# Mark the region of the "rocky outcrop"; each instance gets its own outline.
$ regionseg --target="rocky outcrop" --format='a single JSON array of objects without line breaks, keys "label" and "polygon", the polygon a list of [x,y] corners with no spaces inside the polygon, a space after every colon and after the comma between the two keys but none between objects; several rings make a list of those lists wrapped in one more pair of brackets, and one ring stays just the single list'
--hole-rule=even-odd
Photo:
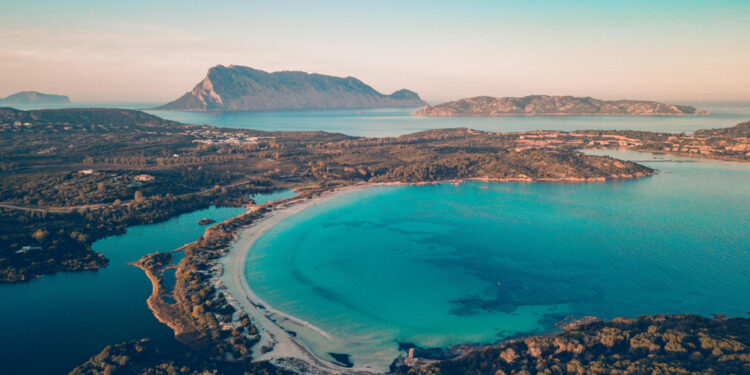
[{"label": "rocky outcrop", "polygon": [[408,90],[400,90],[388,95],[382,94],[356,78],[350,77],[345,78],[294,71],[284,71],[271,73],[243,66],[227,66],[219,65],[209,69],[207,76],[191,90],[178,99],[157,108],[163,110],[218,111],[242,111],[296,109],[341,108],[412,107],[427,105],[416,93]]},{"label": "rocky outcrop", "polygon": [[3,99],[0,97],[0,105],[36,104],[65,104],[71,102],[68,96],[39,93],[35,91],[23,91],[11,95]]},{"label": "rocky outcrop", "polygon": [[704,115],[709,113],[690,106],[673,105],[649,101],[621,100],[607,101],[586,97],[534,95],[523,97],[509,97],[497,98],[484,96],[462,99],[433,106],[426,106],[412,114],[416,115],[448,117],[455,116],[559,116],[582,115],[643,115],[647,116],[668,115]]}]

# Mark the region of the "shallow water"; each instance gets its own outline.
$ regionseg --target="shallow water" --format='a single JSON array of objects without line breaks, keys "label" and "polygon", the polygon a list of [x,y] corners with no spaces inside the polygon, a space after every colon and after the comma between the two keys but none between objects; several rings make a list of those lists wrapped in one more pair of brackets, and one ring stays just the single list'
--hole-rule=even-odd
[{"label": "shallow water", "polygon": [[334,337],[333,341],[311,332],[301,332],[299,337],[321,356],[329,352],[352,354],[352,362],[386,365],[396,356],[397,342],[411,342],[423,346],[448,346],[468,342],[488,343],[513,335],[554,331],[554,323],[568,316],[592,315],[604,318],[660,313],[718,313],[743,317],[750,308],[750,214],[750,164],[702,161],[622,151],[599,151],[616,157],[652,161],[644,163],[660,170],[659,175],[633,181],[579,184],[534,183],[479,183],[375,187],[320,204],[287,219],[264,234],[251,249],[246,267],[249,284],[268,305],[314,324]]}]

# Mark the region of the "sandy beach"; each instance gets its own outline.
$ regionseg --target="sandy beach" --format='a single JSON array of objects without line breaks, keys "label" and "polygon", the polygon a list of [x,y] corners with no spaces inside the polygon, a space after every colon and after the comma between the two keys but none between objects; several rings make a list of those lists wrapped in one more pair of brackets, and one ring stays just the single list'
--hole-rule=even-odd
[{"label": "sandy beach", "polygon": [[253,347],[255,360],[268,360],[279,365],[301,372],[316,374],[321,373],[352,373],[369,374],[386,372],[388,368],[376,368],[354,364],[354,367],[345,367],[316,355],[301,342],[287,331],[291,326],[295,332],[307,330],[330,340],[334,339],[327,332],[304,321],[274,309],[259,298],[248,285],[245,274],[245,265],[248,253],[257,239],[279,222],[306,209],[322,203],[379,184],[359,184],[334,190],[315,198],[294,200],[276,207],[273,211],[252,225],[240,231],[228,254],[219,260],[223,270],[217,280],[221,288],[227,292],[229,301],[242,311],[246,312],[260,332],[261,341]]}]

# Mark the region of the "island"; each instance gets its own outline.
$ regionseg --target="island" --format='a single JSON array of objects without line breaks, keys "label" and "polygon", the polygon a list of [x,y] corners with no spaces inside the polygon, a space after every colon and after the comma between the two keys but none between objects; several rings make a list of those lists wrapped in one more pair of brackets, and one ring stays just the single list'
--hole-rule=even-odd
[{"label": "island", "polygon": [[206,77],[191,90],[176,100],[155,108],[161,110],[203,111],[249,111],[301,109],[352,108],[406,107],[418,107],[427,105],[415,92],[403,89],[386,96],[354,77],[337,77],[319,74],[311,74],[299,71],[283,71],[271,73],[249,67],[234,65],[225,66],[218,65],[209,69]]},{"label": "island", "polygon": [[594,115],[665,116],[694,115],[705,115],[710,113],[690,106],[674,105],[650,101],[624,100],[605,101],[589,97],[533,95],[522,97],[504,97],[498,98],[487,96],[481,96],[457,100],[433,106],[426,106],[411,114],[425,116],[450,117],[473,116],[477,117],[496,116],[573,116]]},{"label": "island", "polygon": [[42,105],[49,104],[66,104],[71,102],[68,96],[62,95],[46,94],[34,91],[23,91],[11,95],[5,98],[0,98],[0,105],[19,105],[38,104]]}]

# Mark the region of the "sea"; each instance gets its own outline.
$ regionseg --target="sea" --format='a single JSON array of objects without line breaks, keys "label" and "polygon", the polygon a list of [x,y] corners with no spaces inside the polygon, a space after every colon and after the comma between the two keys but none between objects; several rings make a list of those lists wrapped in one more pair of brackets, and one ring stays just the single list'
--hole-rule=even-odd
[{"label": "sea", "polygon": [[[83,102],[45,107],[54,108],[77,107],[104,107],[138,109],[166,119],[190,124],[272,131],[325,131],[356,136],[379,137],[395,136],[432,129],[465,127],[477,130],[500,132],[514,132],[536,130],[560,130],[567,131],[593,129],[614,130],[642,130],[675,133],[690,133],[696,130],[732,126],[750,119],[750,102],[715,102],[679,103],[710,111],[712,115],[700,116],[583,116],[537,117],[512,116],[506,117],[431,117],[410,115],[416,108],[344,109],[232,112],[149,111],[162,103],[109,103]],[[18,106],[19,109],[39,109],[39,105]]]},{"label": "sea", "polygon": [[659,171],[655,176],[636,180],[601,183],[501,183],[467,182],[458,184],[379,186],[351,193],[305,210],[280,222],[258,239],[249,252],[246,268],[247,282],[266,305],[296,317],[326,332],[330,339],[315,332],[294,332],[320,357],[332,359],[329,353],[347,353],[354,364],[386,369],[398,354],[399,342],[425,347],[449,348],[461,344],[487,344],[514,337],[553,332],[560,329],[555,323],[588,316],[604,319],[663,313],[721,314],[748,317],[750,285],[750,164],[698,160],[628,151],[596,151],[620,159],[636,160]]},{"label": "sea", "polygon": [[[323,358],[333,353],[348,354],[355,365],[387,366],[398,353],[398,343],[444,348],[463,343],[489,343],[515,336],[554,332],[560,320],[590,315],[606,319],[658,313],[688,313],[745,316],[750,309],[750,165],[620,151],[596,151],[620,158],[636,160],[659,171],[655,176],[631,181],[573,184],[477,183],[375,187],[346,195],[287,218],[264,235],[251,250],[246,267],[249,285],[271,306],[327,331],[334,339],[325,339],[308,332],[299,332],[300,339]],[[27,283],[0,285],[0,361],[3,374],[65,373],[109,345],[147,336],[167,350],[184,350],[167,327],[155,320],[145,304],[152,287],[141,271],[127,264],[150,252],[171,250],[194,240],[205,230],[196,223],[205,216],[220,221],[240,214],[241,208],[208,208],[155,224],[130,227],[126,233],[97,241],[93,247],[111,260],[108,266],[98,271],[49,275]],[[618,116],[462,118],[433,118],[408,115],[414,109],[365,109],[215,113],[147,111],[167,119],[194,124],[273,131],[322,130],[358,136],[395,136],[429,129],[463,127],[488,131],[611,129],[688,133],[698,129],[728,127],[750,119],[750,103],[682,103],[713,112],[707,116],[652,117]],[[152,109],[157,103],[76,103],[67,106]]]}]

